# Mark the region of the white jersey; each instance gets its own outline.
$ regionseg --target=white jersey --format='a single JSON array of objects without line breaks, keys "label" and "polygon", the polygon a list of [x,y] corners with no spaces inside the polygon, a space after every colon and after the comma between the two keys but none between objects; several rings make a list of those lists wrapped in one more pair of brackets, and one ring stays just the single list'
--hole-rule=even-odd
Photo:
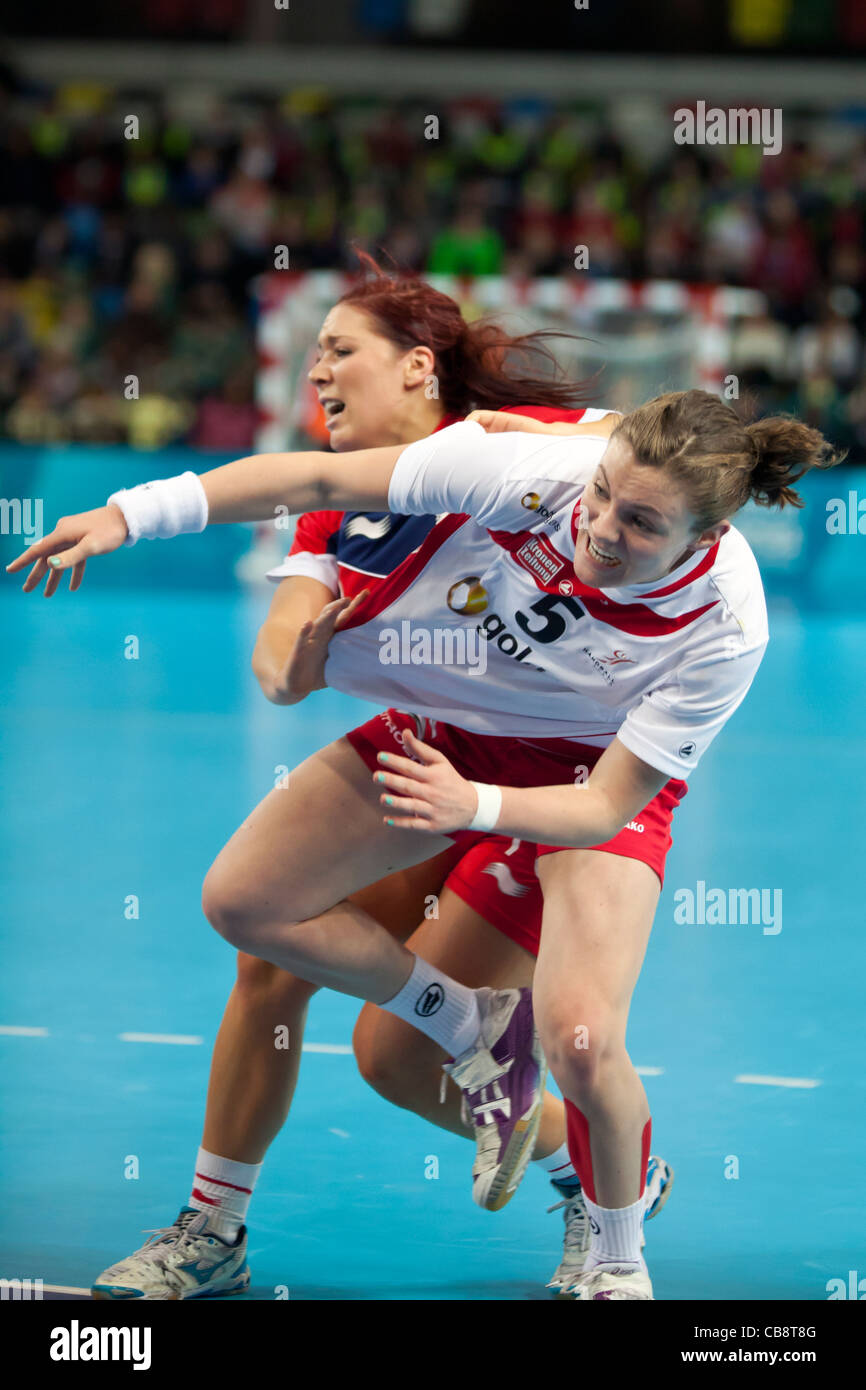
[{"label": "white jersey", "polygon": [[[671,777],[686,777],[747,693],[768,641],[766,608],[757,564],[745,539],[734,527],[710,550],[696,552],[660,580],[605,590],[588,587],[576,578],[572,564],[582,493],[608,442],[591,436],[559,437],[513,432],[489,436],[475,422],[461,422],[408,446],[398,458],[389,490],[389,508],[400,514],[446,513],[416,552],[378,586],[350,626],[332,637],[325,672],[327,684],[361,697],[446,721],[471,732],[530,740],[564,738],[602,748],[616,736],[633,754]],[[486,640],[484,674],[467,664],[421,657],[422,665],[383,660],[384,644],[396,633],[436,632],[473,628]]]}]

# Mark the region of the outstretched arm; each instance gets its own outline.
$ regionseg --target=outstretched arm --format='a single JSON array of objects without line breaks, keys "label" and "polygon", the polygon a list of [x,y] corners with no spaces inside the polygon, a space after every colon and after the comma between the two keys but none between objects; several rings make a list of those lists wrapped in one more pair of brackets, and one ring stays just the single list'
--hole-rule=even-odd
[{"label": "outstretched arm", "polygon": [[343,454],[308,452],[256,455],[233,462],[199,476],[189,472],[179,478],[157,481],[120,495],[119,502],[61,519],[53,530],[6,566],[11,574],[33,564],[23,588],[31,592],[48,573],[45,596],[55,593],[62,570],[71,569],[70,589],[79,588],[87,559],[109,553],[141,536],[167,536],[204,529],[205,525],[273,519],[281,507],[292,513],[328,509],[351,510],[387,510],[390,477],[404,447],[398,445]]},{"label": "outstretched arm", "polygon": [[261,454],[238,460],[203,474],[200,479],[208,498],[208,524],[273,519],[280,507],[287,507],[290,513],[324,510],[387,510],[391,474],[404,446],[397,445],[340,454],[317,452]]}]

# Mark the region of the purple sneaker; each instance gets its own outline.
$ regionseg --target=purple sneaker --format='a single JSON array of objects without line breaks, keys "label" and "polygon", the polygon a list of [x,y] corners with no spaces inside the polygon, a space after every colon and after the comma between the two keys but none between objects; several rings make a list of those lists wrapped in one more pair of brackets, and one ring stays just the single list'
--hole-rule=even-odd
[{"label": "purple sneaker", "polygon": [[475,1129],[477,1149],[473,1170],[473,1200],[488,1210],[500,1210],[511,1199],[529,1163],[536,1140],[542,1109],[547,1068],[534,1023],[530,990],[526,988],[497,990],[482,988],[477,991],[482,1030],[472,1047],[443,1067],[463,1092],[462,1116],[468,1127]]}]

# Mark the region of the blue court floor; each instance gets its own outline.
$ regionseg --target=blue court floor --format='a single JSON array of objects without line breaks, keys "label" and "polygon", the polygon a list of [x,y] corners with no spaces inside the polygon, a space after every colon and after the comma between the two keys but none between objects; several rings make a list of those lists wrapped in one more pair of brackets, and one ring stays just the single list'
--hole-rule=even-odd
[{"label": "blue court floor", "polygon": [[[232,950],[210,929],[200,910],[200,882],[217,850],[273,782],[275,766],[293,764],[367,715],[371,707],[327,691],[288,711],[267,705],[248,668],[252,639],[270,595],[95,589],[45,600],[8,579],[0,596],[2,732],[0,1075],[2,1115],[0,1274],[78,1289],[142,1242],[141,1230],[171,1223],[187,1195],[200,1134],[210,1051],[234,974]],[[629,1052],[644,1074],[654,1118],[653,1148],[671,1161],[678,1176],[669,1205],[647,1228],[647,1256],[658,1298],[825,1300],[828,1280],[866,1276],[863,1031],[864,915],[863,794],[866,754],[862,730],[866,623],[781,612],[772,616],[773,639],[753,691],[702,764],[676,820],[666,886],[632,1013]],[[296,1106],[265,1164],[250,1213],[251,1298],[270,1298],[283,1285],[292,1299],[539,1299],[559,1258],[562,1216],[544,1211],[557,1197],[534,1169],[503,1213],[485,1214],[470,1202],[471,1146],[389,1106],[359,1080],[349,1049],[356,1002],[326,992],[313,1000]],[[760,919],[736,924],[682,921],[691,894],[698,917],[711,889],[766,889]],[[140,898],[138,920],[123,915],[129,894]],[[139,638],[138,660],[123,657],[129,636]],[[127,1034],[159,1035],[176,1041],[131,1041]],[[124,1177],[133,1155],[140,1176]]]}]

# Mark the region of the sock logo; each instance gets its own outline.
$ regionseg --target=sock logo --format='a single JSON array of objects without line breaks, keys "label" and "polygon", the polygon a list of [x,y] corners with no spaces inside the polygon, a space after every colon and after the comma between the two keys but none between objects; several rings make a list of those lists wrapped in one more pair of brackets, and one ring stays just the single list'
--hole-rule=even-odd
[{"label": "sock logo", "polygon": [[590,1226],[592,1233],[596,1236],[600,1234],[600,1227],[594,1218],[590,1214],[589,1220]]},{"label": "sock logo", "polygon": [[419,1016],[428,1017],[440,1009],[445,999],[445,994],[441,985],[436,982],[427,987],[414,1006],[414,1010]]}]

